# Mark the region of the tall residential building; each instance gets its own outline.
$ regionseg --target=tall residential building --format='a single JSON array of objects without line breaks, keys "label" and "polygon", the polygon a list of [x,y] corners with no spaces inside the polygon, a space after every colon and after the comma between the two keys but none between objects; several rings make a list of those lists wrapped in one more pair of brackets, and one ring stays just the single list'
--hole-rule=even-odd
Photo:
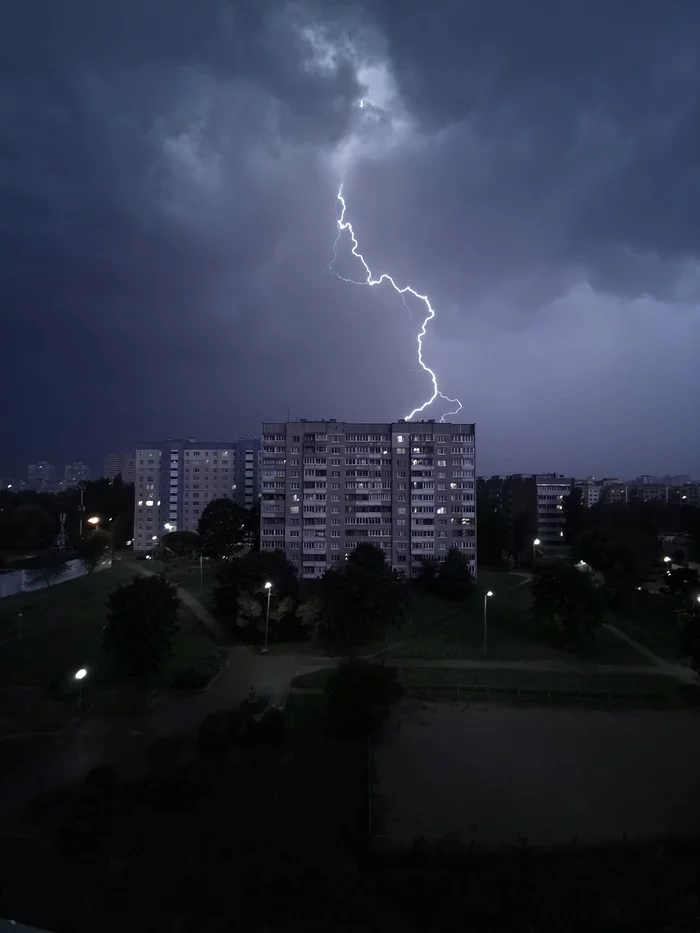
[{"label": "tall residential building", "polygon": [[[242,505],[246,504],[247,488],[252,487],[251,504],[258,500],[259,491],[255,451],[249,460],[252,441],[242,441],[239,455],[237,441],[198,441],[191,439],[176,438],[163,441],[139,442],[135,457],[135,485],[134,550],[147,550],[168,531],[179,530],[196,531],[201,512],[212,499],[230,498]],[[239,458],[242,463],[242,484],[238,484]]]},{"label": "tall residential building", "polygon": [[28,466],[27,483],[27,487],[36,491],[49,492],[55,491],[56,487],[56,469],[54,465],[45,460],[40,460]]},{"label": "tall residential building", "polygon": [[568,549],[564,539],[565,518],[563,508],[562,500],[571,490],[573,479],[554,474],[541,474],[536,476],[537,490],[537,536],[541,543],[538,548],[547,556],[564,556]]},{"label": "tall residential building", "polygon": [[261,443],[259,438],[255,439],[240,439],[236,442],[235,481],[233,498],[238,504],[246,508],[250,508],[257,503],[260,495],[260,475]]},{"label": "tall residential building", "polygon": [[341,560],[363,540],[381,546],[392,566],[412,577],[420,571],[422,558],[443,558],[450,546],[464,550],[474,574],[476,569],[475,425],[427,422],[359,423],[302,420],[290,423],[264,423],[263,429],[261,526],[261,549],[282,549],[304,578],[316,577]]},{"label": "tall residential building", "polygon": [[105,459],[103,469],[103,475],[105,478],[112,479],[120,474],[124,483],[133,483],[135,475],[134,470],[135,461],[133,452],[110,453]]},{"label": "tall residential building", "polygon": [[90,479],[90,466],[80,461],[65,465],[64,471],[63,484],[64,487],[76,487],[82,481],[86,481]]}]

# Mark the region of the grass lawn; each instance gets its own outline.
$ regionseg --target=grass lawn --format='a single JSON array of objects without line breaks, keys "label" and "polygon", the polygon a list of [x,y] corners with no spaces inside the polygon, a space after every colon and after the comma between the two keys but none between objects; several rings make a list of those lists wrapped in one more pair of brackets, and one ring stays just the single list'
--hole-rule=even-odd
[{"label": "grass lawn", "polygon": [[662,594],[656,595],[646,594],[640,596],[631,606],[619,611],[607,613],[606,620],[660,656],[674,662],[678,660],[679,638],[677,614],[670,599]]},{"label": "grass lawn", "polygon": [[478,592],[464,607],[455,608],[453,604],[441,603],[451,609],[451,616],[432,630],[390,650],[387,656],[399,658],[447,659],[452,658],[479,659],[483,657],[484,620],[483,613],[485,592],[490,589],[495,595],[488,600],[487,619],[487,655],[489,660],[515,661],[520,660],[593,660],[599,663],[642,664],[651,663],[630,646],[604,629],[600,631],[593,642],[575,656],[548,643],[531,616],[531,591],[529,583],[522,584],[523,578],[515,574],[484,571],[479,573]]},{"label": "grass lawn", "polygon": [[[118,585],[133,580],[138,571],[132,562],[115,562],[112,568],[40,591],[10,597],[0,603],[0,623],[6,640],[0,647],[0,681],[7,686],[50,688],[53,684],[65,689],[64,703],[70,714],[74,713],[76,689],[70,675],[82,666],[90,672],[84,683],[84,701],[86,706],[95,704],[95,712],[137,713],[154,688],[168,686],[177,671],[190,666],[216,671],[220,664],[220,652],[185,605],[180,608],[180,629],[173,653],[161,672],[147,685],[114,684],[101,648],[109,596]],[[17,618],[20,610],[23,614],[23,639],[17,639]]]}]

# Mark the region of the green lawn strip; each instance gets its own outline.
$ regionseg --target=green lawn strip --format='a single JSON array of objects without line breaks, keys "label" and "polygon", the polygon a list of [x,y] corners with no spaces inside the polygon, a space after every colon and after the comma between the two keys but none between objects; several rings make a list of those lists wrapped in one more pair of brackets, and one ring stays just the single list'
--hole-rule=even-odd
[{"label": "green lawn strip", "polygon": [[606,615],[606,620],[659,656],[674,662],[678,661],[679,639],[679,631],[678,616],[668,598],[663,595],[651,597],[647,602],[640,600],[638,605],[617,612],[609,611]]},{"label": "green lawn strip", "polygon": [[108,598],[120,583],[128,583],[138,573],[133,565],[125,562],[86,577],[31,594],[19,594],[2,602],[1,612],[7,613],[7,603],[12,602],[11,613],[23,611],[25,620],[24,637],[0,646],[0,677],[4,685],[49,688],[55,685],[61,688],[60,702],[71,712],[77,703],[77,687],[71,679],[72,672],[84,666],[90,672],[83,684],[84,706],[99,714],[115,711],[121,714],[137,713],[154,689],[169,686],[178,671],[191,667],[207,671],[213,676],[220,668],[224,656],[188,608],[182,604],[179,616],[180,627],[172,654],[161,671],[147,684],[115,683],[102,650],[103,630],[107,618]]},{"label": "green lawn strip", "polygon": [[464,686],[476,686],[544,691],[548,690],[606,692],[623,695],[655,694],[664,695],[676,695],[679,684],[673,678],[654,674],[621,674],[533,671],[485,669],[466,670],[461,668],[406,668],[401,672],[407,689],[432,688]]},{"label": "green lawn strip", "polygon": [[[646,665],[652,663],[632,647],[604,628],[575,654],[558,648],[549,643],[541,628],[532,618],[530,585],[503,587],[497,588],[494,582],[493,591],[496,595],[488,601],[487,630],[487,657],[491,660],[513,661],[522,660],[569,660],[573,658],[600,663]],[[392,650],[390,656],[400,658],[446,659],[481,659],[483,655],[484,631],[483,597],[476,596],[451,616],[424,634],[416,637]],[[489,572],[488,582],[499,574]],[[480,584],[485,586],[483,578],[486,574],[481,574]]]}]

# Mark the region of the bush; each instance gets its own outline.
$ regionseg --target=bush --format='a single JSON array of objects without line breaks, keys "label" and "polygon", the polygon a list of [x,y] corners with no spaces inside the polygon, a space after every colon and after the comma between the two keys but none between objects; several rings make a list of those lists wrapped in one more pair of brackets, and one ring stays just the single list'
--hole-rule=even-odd
[{"label": "bush", "polygon": [[261,718],[257,726],[256,735],[260,740],[276,744],[283,744],[286,739],[286,718],[283,709],[273,708],[266,711]]},{"label": "bush", "polygon": [[368,734],[377,728],[388,718],[392,704],[399,700],[404,692],[398,678],[398,672],[396,668],[363,660],[353,660],[340,665],[332,675],[327,686],[329,721],[332,732],[343,735],[353,735]]},{"label": "bush", "polygon": [[201,690],[207,687],[211,679],[211,674],[207,671],[191,666],[175,673],[171,682],[171,688],[179,690]]},{"label": "bush", "polygon": [[229,725],[229,713],[225,711],[209,714],[200,724],[197,737],[197,748],[202,754],[216,756],[224,756],[228,753],[232,744],[231,731]]}]

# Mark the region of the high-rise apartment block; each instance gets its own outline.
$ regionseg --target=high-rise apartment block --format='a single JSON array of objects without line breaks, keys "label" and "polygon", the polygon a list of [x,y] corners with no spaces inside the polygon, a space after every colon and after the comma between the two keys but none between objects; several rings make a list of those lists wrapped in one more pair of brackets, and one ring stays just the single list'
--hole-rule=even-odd
[{"label": "high-rise apartment block", "polygon": [[[206,505],[213,499],[230,498],[243,506],[255,504],[259,495],[259,441],[197,441],[190,439],[177,438],[164,441],[139,443],[136,450],[135,463],[135,487],[134,550],[147,550],[166,533],[176,530],[196,531],[199,519]],[[238,481],[239,471],[244,479],[241,488]],[[250,487],[253,494],[247,495]],[[239,469],[239,459],[243,465]]]},{"label": "high-rise apartment block", "polygon": [[363,540],[381,546],[393,568],[415,577],[424,558],[443,558],[450,547],[460,548],[468,557],[472,571],[476,574],[475,425],[431,422],[345,423],[334,421],[304,421],[263,424],[262,475],[261,548],[282,549],[304,578],[316,577],[341,560]]},{"label": "high-rise apartment block", "polygon": [[133,452],[110,453],[105,459],[103,469],[103,474],[104,478],[113,479],[119,474],[124,484],[134,483],[135,474],[134,470],[135,460]]},{"label": "high-rise apartment block", "polygon": [[45,460],[40,460],[28,466],[27,481],[27,488],[38,491],[45,492],[54,492],[56,489],[56,466]]},{"label": "high-rise apartment block", "polygon": [[77,461],[70,464],[66,464],[64,470],[63,484],[64,488],[76,487],[79,483],[90,479],[90,467],[82,461]]}]

